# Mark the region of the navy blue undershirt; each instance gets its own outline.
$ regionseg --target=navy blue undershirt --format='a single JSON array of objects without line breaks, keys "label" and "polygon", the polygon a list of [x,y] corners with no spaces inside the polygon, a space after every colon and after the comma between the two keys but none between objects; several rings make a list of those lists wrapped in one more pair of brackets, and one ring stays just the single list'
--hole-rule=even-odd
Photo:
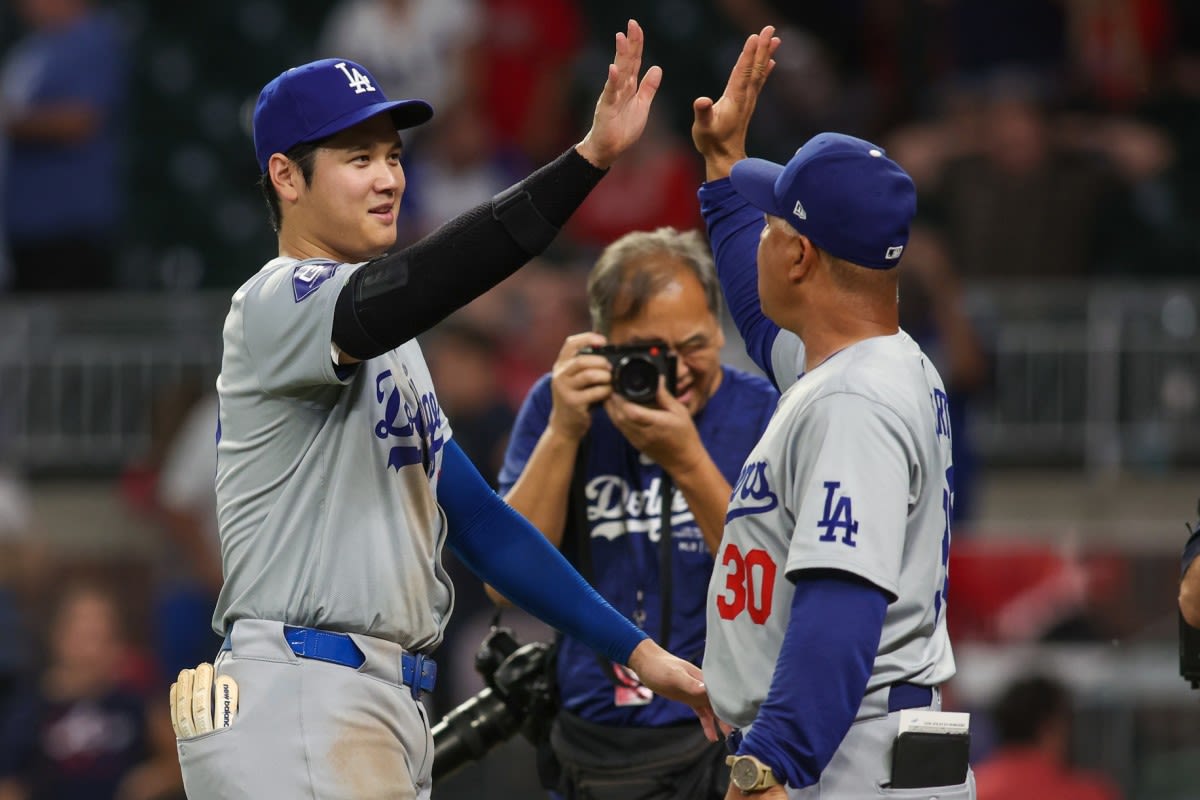
[{"label": "navy blue undershirt", "polygon": [[849,573],[838,570],[806,570],[798,573],[790,619],[767,696],[737,752],[756,756],[792,788],[814,785],[848,732],[863,698],[881,637],[888,601],[885,591]]}]

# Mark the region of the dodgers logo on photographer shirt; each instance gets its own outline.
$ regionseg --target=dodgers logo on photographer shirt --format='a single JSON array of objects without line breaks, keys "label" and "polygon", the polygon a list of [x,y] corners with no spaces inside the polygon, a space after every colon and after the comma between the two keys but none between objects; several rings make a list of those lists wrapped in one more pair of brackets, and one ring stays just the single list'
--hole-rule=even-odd
[{"label": "dodgers logo on photographer shirt", "polygon": [[[630,533],[645,533],[651,542],[658,542],[661,537],[662,483],[661,478],[653,478],[645,489],[632,486],[621,476],[603,473],[589,480],[584,489],[587,506],[587,515],[592,537],[613,540]],[[698,529],[682,492],[675,491],[672,498],[670,523],[676,537],[680,538],[688,526]]]},{"label": "dodgers logo on photographer shirt", "polygon": [[433,392],[419,393],[411,378],[406,377],[411,396],[419,398],[415,408],[401,390],[391,370],[385,370],[376,377],[376,399],[383,407],[383,417],[375,425],[374,434],[382,440],[400,439],[389,449],[387,466],[398,471],[405,466],[421,463],[429,479],[433,477],[437,453],[444,447],[444,439],[441,433],[443,419],[437,399]]}]

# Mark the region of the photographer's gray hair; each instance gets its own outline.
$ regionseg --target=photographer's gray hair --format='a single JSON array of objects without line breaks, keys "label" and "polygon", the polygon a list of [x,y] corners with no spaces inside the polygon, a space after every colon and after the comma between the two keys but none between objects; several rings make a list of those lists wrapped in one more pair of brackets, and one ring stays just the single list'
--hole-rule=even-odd
[{"label": "photographer's gray hair", "polygon": [[640,231],[626,234],[606,247],[599,257],[589,276],[587,287],[589,310],[594,330],[606,336],[610,334],[613,323],[635,317],[650,299],[669,286],[681,265],[691,271],[699,281],[704,291],[709,310],[719,319],[721,304],[721,292],[712,256],[707,242],[699,230],[681,232],[671,227],[663,227],[653,231]]}]

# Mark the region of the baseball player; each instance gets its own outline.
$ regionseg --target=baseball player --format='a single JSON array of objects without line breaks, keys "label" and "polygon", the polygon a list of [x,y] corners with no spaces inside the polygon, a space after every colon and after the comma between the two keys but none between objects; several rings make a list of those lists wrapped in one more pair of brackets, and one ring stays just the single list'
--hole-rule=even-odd
[{"label": "baseball player", "polygon": [[443,546],[525,609],[630,668],[657,691],[698,708],[715,739],[698,668],[666,653],[602,600],[531,525],[501,501],[454,442],[414,336],[490,287],[541,251],[610,165],[640,135],[662,73],[654,66],[638,84],[643,38],[635,21],[620,35],[589,134],[555,161],[416,244],[392,255],[397,210],[404,187],[399,130],[427,121],[432,109],[421,100],[388,101],[363,65],[329,58],[283,72],[262,90],[254,114],[254,145],[278,231],[279,253],[235,293],[225,327],[219,393],[217,496],[224,579],[213,623],[226,642],[215,663],[182,672],[171,696],[185,786],[190,798],[423,798],[429,796],[433,742],[420,694],[433,688],[437,668],[428,655],[439,643],[453,604],[453,588],[440,562]]},{"label": "baseball player", "polygon": [[[754,105],[780,41],[770,26],[748,39],[719,101],[696,99],[693,138],[707,165],[700,198],[725,296],[751,356],[784,393],[770,424],[746,461],[728,507],[724,537],[709,588],[708,635],[703,667],[716,714],[734,727],[730,798],[753,793],[790,798],[974,797],[974,785],[966,760],[965,733],[943,734],[915,764],[895,745],[904,709],[926,709],[929,724],[952,726],[941,710],[938,686],[955,673],[946,627],[946,584],[954,481],[944,387],[932,364],[897,323],[897,270],[915,210],[915,189],[907,174],[877,147],[859,139],[830,133],[813,136],[784,166],[745,157],[745,137]],[[934,782],[908,782],[908,772],[936,766]]]}]

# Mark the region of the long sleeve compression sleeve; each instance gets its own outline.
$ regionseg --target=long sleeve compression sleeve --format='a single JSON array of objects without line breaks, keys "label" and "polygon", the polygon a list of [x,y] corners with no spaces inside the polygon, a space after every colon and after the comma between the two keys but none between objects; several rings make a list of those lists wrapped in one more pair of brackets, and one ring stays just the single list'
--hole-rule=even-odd
[{"label": "long sleeve compression sleeve", "polygon": [[354,274],[343,288],[334,310],[333,341],[346,354],[364,360],[400,346],[502,281],[547,247],[555,234],[605,174],[571,148],[556,160],[538,170],[506,192],[466,212],[404,250],[371,261]]},{"label": "long sleeve compression sleeve", "polygon": [[883,590],[848,573],[836,570],[805,570],[797,582],[789,621],[768,694],[737,752],[757,756],[793,789],[815,784],[851,726],[863,698],[879,644],[888,599]]},{"label": "long sleeve compression sleeve", "polygon": [[626,664],[634,648],[647,636],[613,608],[579,575],[545,537],[508,505],[487,484],[473,464],[452,439],[445,447],[437,499],[448,517],[448,546],[473,573],[525,610],[618,663]]},{"label": "long sleeve compression sleeve", "polygon": [[756,261],[758,240],[763,224],[763,214],[747,203],[734,191],[728,177],[702,184],[698,193],[716,264],[719,279],[732,317],[745,343],[748,355],[776,384],[772,362],[772,347],[781,328],[762,313],[758,292]]}]

